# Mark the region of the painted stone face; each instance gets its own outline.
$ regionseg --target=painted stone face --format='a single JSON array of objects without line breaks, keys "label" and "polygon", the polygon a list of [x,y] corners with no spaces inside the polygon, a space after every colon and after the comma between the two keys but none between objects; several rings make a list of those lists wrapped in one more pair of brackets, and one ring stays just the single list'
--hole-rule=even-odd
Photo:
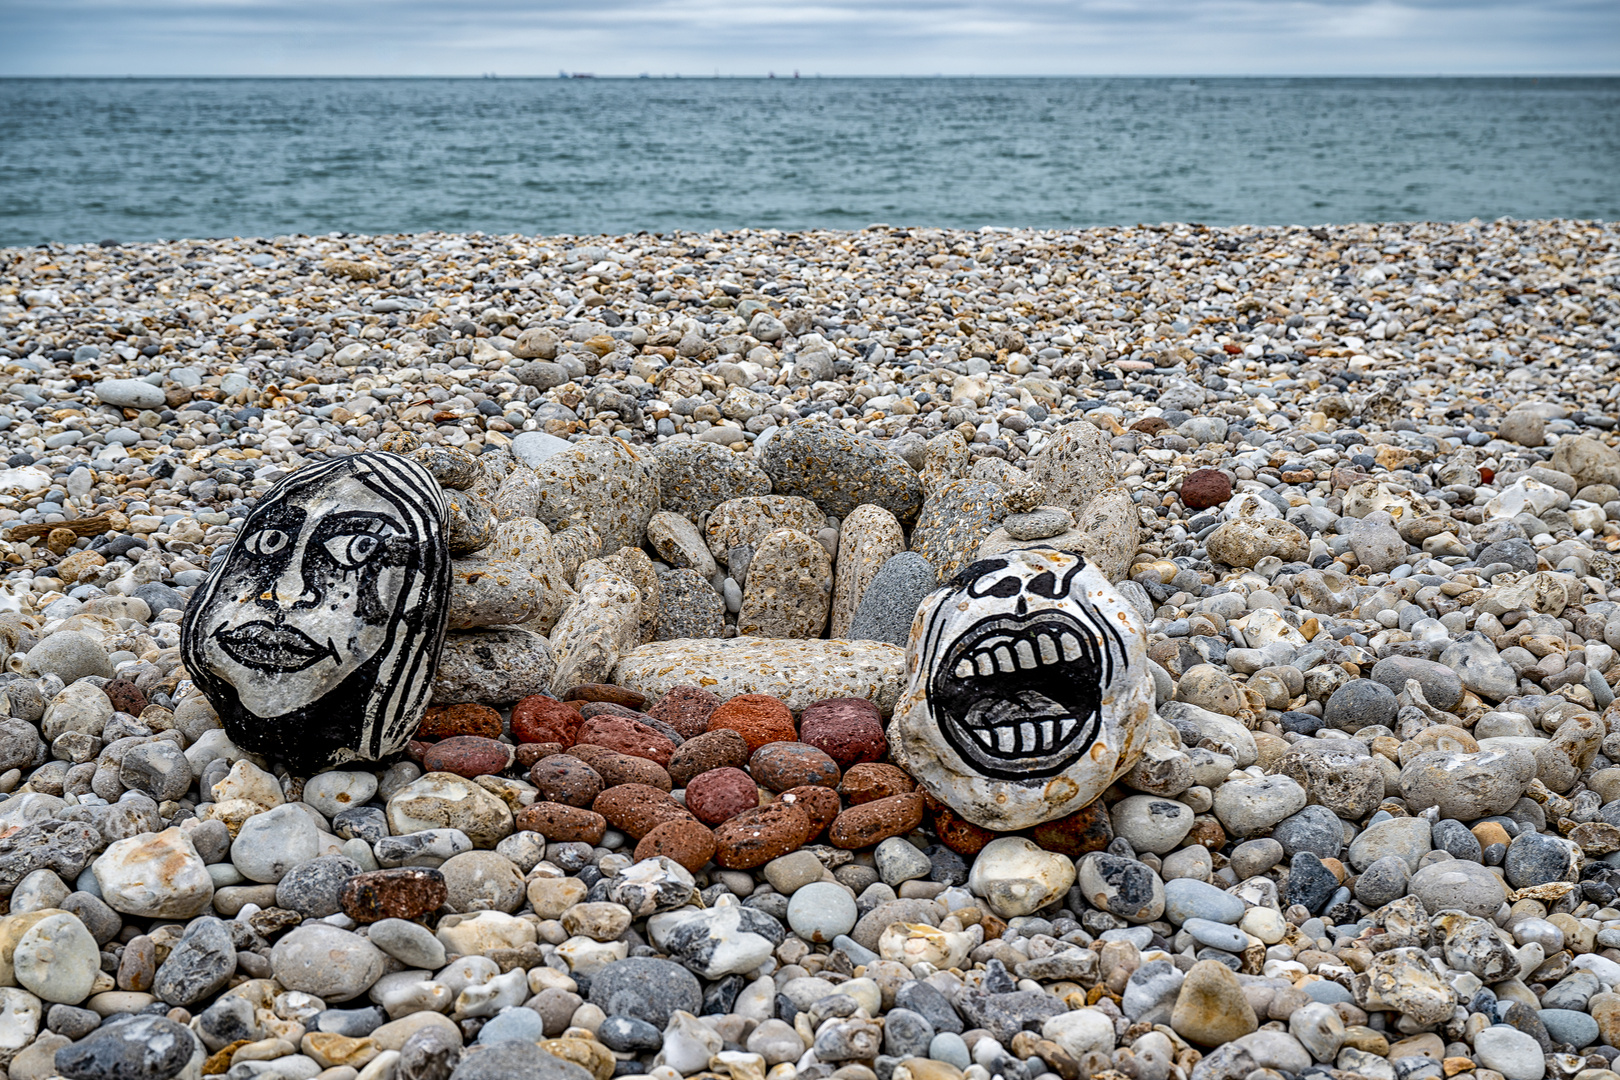
[{"label": "painted stone face", "polygon": [[449,508],[438,485],[420,464],[390,453],[362,453],[304,468],[285,478],[261,498],[223,561],[188,606],[182,628],[181,650],[188,671],[215,707],[235,744],[309,769],[356,759],[378,759],[404,747],[426,707],[445,632],[450,561],[444,533]]},{"label": "painted stone face", "polygon": [[1141,617],[1098,571],[1077,554],[1044,548],[1014,550],[970,565],[949,585],[925,598],[914,620],[908,645],[908,688],[895,712],[890,741],[909,770],[929,792],[975,824],[1002,831],[1022,829],[1072,813],[1094,800],[1140,756],[1154,700]]}]

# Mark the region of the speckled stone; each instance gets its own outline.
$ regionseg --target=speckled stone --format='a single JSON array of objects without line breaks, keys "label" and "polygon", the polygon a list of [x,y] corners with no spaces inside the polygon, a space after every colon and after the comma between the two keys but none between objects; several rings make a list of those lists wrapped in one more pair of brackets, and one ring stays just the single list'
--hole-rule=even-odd
[{"label": "speckled stone", "polygon": [[849,639],[881,641],[903,647],[907,644],[912,622],[918,607],[939,584],[936,568],[925,558],[914,552],[899,552],[886,561],[867,587],[847,631]]},{"label": "speckled stone", "polygon": [[763,746],[752,755],[749,764],[749,771],[757,783],[773,791],[779,792],[802,786],[836,787],[840,777],[840,770],[836,762],[824,751],[800,742],[782,741]]},{"label": "speckled stone", "polygon": [[483,629],[447,632],[439,666],[434,679],[433,703],[450,704],[472,700],[491,705],[507,704],[549,689],[556,667],[549,642],[538,634],[515,628]]},{"label": "speckled stone", "polygon": [[767,744],[778,742],[796,742],[797,734],[792,712],[781,700],[767,694],[744,694],[730,699],[715,710],[709,718],[709,731],[732,730],[741,735],[747,743],[751,755]]},{"label": "speckled stone", "polygon": [[515,822],[517,830],[535,832],[554,842],[582,842],[594,844],[600,841],[607,828],[606,818],[595,811],[554,802],[540,801],[523,808],[516,816]]},{"label": "speckled stone", "polygon": [[1065,424],[1052,433],[1037,452],[1030,457],[1026,470],[1029,478],[1046,489],[1046,500],[1053,505],[1064,506],[1077,513],[1108,485],[1117,482],[1118,472],[1108,436],[1090,422],[1082,420]]},{"label": "speckled stone", "polygon": [[[829,634],[832,639],[849,638],[851,625],[871,583],[888,560],[906,550],[904,532],[893,514],[879,506],[863,505],[857,507],[844,518],[839,534]],[[903,645],[903,638],[893,643]]]},{"label": "speckled stone", "polygon": [[911,550],[927,560],[941,581],[948,580],[973,561],[980,546],[997,527],[1007,512],[1000,486],[990,481],[973,479],[949,481],[928,495],[911,536]]},{"label": "speckled stone", "polygon": [[750,756],[747,741],[736,731],[726,728],[703,734],[690,739],[678,748],[667,769],[673,784],[684,789],[694,777],[711,770],[727,767],[741,769],[746,767]]},{"label": "speckled stone", "polygon": [[789,528],[771,532],[760,540],[750,567],[737,624],[739,635],[760,638],[819,639],[826,625],[833,587],[832,564],[825,547],[812,536]]},{"label": "speckled stone", "polygon": [[720,639],[725,631],[725,601],[708,581],[692,569],[676,569],[658,574],[661,588],[658,622],[655,640],[662,641],[686,639]]},{"label": "speckled stone", "polygon": [[502,735],[503,728],[500,712],[486,705],[471,703],[460,703],[452,705],[434,706],[428,709],[418,729],[416,738],[436,740],[465,735],[480,736],[493,739]]},{"label": "speckled stone", "polygon": [[550,755],[535,762],[528,772],[529,781],[538,789],[541,800],[561,803],[571,806],[589,808],[603,789],[603,778],[583,761],[570,755]]},{"label": "speckled stone", "polygon": [[800,716],[799,735],[801,742],[826,752],[840,768],[846,769],[853,765],[879,760],[887,750],[887,741],[878,709],[872,702],[859,698],[838,698],[818,702],[805,709]]},{"label": "speckled stone", "polygon": [[751,456],[740,455],[724,447],[692,440],[682,440],[661,445],[655,454],[662,508],[697,522],[721,504],[736,499],[767,495],[771,492],[771,481]]},{"label": "speckled stone", "polygon": [[725,767],[710,770],[691,778],[685,788],[685,803],[688,810],[705,824],[715,826],[746,811],[757,808],[759,804],[759,792],[754,780],[747,772],[737,768]]},{"label": "speckled stone", "polygon": [[688,684],[678,684],[668,688],[659,699],[646,709],[647,715],[671,725],[682,737],[690,739],[707,732],[707,719],[722,700],[701,687]]},{"label": "speckled stone", "polygon": [[535,470],[539,482],[534,516],[556,532],[574,525],[589,525],[597,531],[604,551],[614,551],[625,546],[639,547],[644,540],[647,522],[659,506],[660,484],[653,474],[652,461],[619,439],[592,436],[546,458]]},{"label": "speckled stone", "polygon": [[659,856],[668,857],[695,874],[699,871],[715,856],[716,841],[711,829],[696,821],[670,821],[655,827],[638,842],[632,857],[638,862]]},{"label": "speckled stone", "polygon": [[583,718],[578,710],[547,695],[537,694],[526,697],[513,707],[511,724],[513,737],[524,743],[559,743],[566,747],[576,741],[575,736]]},{"label": "speckled stone", "polygon": [[825,514],[810,500],[794,496],[770,495],[735,499],[721,504],[714,509],[708,521],[705,533],[710,550],[717,560],[725,560],[732,548],[741,545],[756,547],[769,533],[778,529],[790,529],[813,536],[826,524]]},{"label": "speckled stone", "polygon": [[741,638],[724,640],[661,642],[643,646],[622,658],[614,674],[615,681],[657,697],[678,684],[697,684],[723,698],[756,693],[775,695],[794,710],[802,710],[819,699],[855,696],[872,700],[884,714],[892,710],[904,683],[904,649],[887,643],[816,640],[760,640]]},{"label": "speckled stone", "polygon": [[726,821],[715,830],[717,849],[713,860],[726,869],[751,869],[802,847],[811,836],[809,819],[797,806],[784,802],[778,802],[741,814]]},{"label": "speckled stone", "polygon": [[915,520],[923,498],[920,477],[902,457],[876,440],[861,437],[817,416],[778,427],[759,453],[763,469],[770,477],[776,494],[807,496],[827,514],[844,519],[858,506],[868,504],[884,508],[905,524]]}]

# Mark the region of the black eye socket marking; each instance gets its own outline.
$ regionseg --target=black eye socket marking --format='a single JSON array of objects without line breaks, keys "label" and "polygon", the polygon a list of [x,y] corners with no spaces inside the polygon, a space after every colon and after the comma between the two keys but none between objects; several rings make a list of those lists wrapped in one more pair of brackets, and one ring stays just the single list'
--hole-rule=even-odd
[{"label": "black eye socket marking", "polygon": [[971,588],[976,581],[1006,568],[1010,564],[1004,559],[984,559],[970,564],[962,570],[951,580],[950,585],[954,588],[968,588],[971,595],[983,595],[972,593]]},{"label": "black eye socket marking", "polygon": [[987,592],[975,594],[981,596],[991,596],[1003,599],[1009,598],[1018,594],[1020,590],[1020,581],[1014,576],[1008,576],[1001,579],[991,588]]}]

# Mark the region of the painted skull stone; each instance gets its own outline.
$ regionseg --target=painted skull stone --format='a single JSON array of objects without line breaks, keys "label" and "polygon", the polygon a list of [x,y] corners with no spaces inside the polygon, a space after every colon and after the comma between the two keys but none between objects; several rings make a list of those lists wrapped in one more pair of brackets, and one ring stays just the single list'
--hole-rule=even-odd
[{"label": "painted skull stone", "polygon": [[428,703],[447,624],[450,559],[445,534],[449,507],[439,487],[421,465],[392,453],[372,452],[337,458],[295,471],[266,492],[246,519],[231,549],[188,605],[182,627],[181,650],[187,671],[218,712],[231,739],[240,747],[310,770],[347,761],[380,759],[405,747]]},{"label": "painted skull stone", "polygon": [[1013,550],[969,565],[947,586],[927,596],[914,619],[908,644],[908,684],[891,723],[890,742],[897,756],[927,791],[971,822],[996,831],[1020,830],[1070,814],[1092,802],[1141,755],[1155,701],[1145,649],[1146,632],[1138,613],[1082,555],[1047,548]]}]

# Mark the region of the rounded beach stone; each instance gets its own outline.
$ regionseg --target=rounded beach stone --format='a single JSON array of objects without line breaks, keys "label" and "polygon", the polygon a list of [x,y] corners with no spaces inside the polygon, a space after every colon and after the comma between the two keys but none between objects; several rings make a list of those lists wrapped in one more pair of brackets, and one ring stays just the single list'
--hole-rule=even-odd
[{"label": "rounded beach stone", "polygon": [[759,806],[759,795],[757,785],[749,774],[737,768],[726,767],[712,770],[692,778],[685,788],[685,806],[701,822],[713,826]]},{"label": "rounded beach stone", "polygon": [[435,740],[461,736],[480,736],[492,739],[499,737],[504,731],[499,711],[485,705],[470,702],[450,705],[432,706],[426,712],[416,734],[419,739]]},{"label": "rounded beach stone", "polygon": [[902,457],[877,440],[863,438],[819,417],[802,419],[777,429],[763,449],[760,463],[778,494],[810,498],[827,514],[845,519],[859,505],[870,504],[887,510],[903,523],[914,522],[922,502],[921,478]]},{"label": "rounded beach stone", "polygon": [[841,769],[847,769],[853,765],[879,760],[887,751],[887,742],[878,708],[873,702],[861,698],[840,698],[821,701],[810,706],[800,715],[799,740],[824,752],[834,760]]},{"label": "rounded beach stone", "polygon": [[53,1068],[40,1075],[60,1074],[75,1080],[104,1079],[154,1080],[180,1075],[192,1057],[200,1054],[201,1048],[189,1029],[165,1016],[139,1015],[122,1017],[106,1023],[80,1040],[58,1050],[52,1062]]},{"label": "rounded beach stone", "polygon": [[578,709],[544,695],[532,695],[521,700],[513,707],[511,724],[513,737],[522,743],[559,743],[566,747],[573,744],[583,719]]},{"label": "rounded beach stone", "polygon": [[813,943],[828,943],[838,936],[850,933],[858,918],[858,910],[855,900],[844,886],[830,882],[821,881],[807,884],[794,892],[787,909],[787,920],[794,933],[804,940]]},{"label": "rounded beach stone", "polygon": [[613,705],[632,710],[640,710],[646,703],[647,699],[645,695],[636,690],[610,683],[581,683],[568,690],[564,700]]},{"label": "rounded beach stone", "polygon": [[839,785],[838,792],[854,806],[910,792],[916,789],[916,782],[903,770],[893,765],[882,763],[862,763],[852,767],[846,772]]},{"label": "rounded beach stone", "polygon": [[489,851],[469,851],[452,857],[439,868],[446,891],[444,906],[456,914],[490,910],[510,913],[517,910],[524,898],[524,880],[516,866],[503,855]]},{"label": "rounded beach stone", "polygon": [[687,684],[677,684],[665,692],[653,705],[646,709],[648,715],[669,724],[686,739],[694,739],[708,730],[708,721],[712,713],[721,703],[720,699],[710,692],[699,687]]},{"label": "rounded beach stone", "polygon": [[773,742],[795,742],[798,738],[791,711],[778,699],[764,694],[743,694],[728,700],[714,710],[708,721],[708,731],[732,730],[744,737],[751,755],[763,746]]},{"label": "rounded beach stone", "polygon": [[542,758],[534,763],[528,774],[530,782],[538,789],[540,800],[563,804],[576,807],[589,808],[604,788],[602,777],[583,761],[570,755],[559,754]]},{"label": "rounded beach stone", "polygon": [[889,837],[905,835],[921,825],[925,802],[921,793],[913,792],[892,796],[854,806],[838,815],[829,831],[829,842],[837,847],[853,850],[874,846]]},{"label": "rounded beach stone", "polygon": [[729,767],[740,769],[746,767],[749,761],[748,742],[738,733],[727,728],[701,734],[689,739],[677,749],[668,766],[668,772],[674,786],[686,788],[692,778],[711,770]]},{"label": "rounded beach stone", "polygon": [[725,869],[744,870],[751,869],[802,847],[811,836],[809,818],[797,806],[783,802],[777,802],[741,814],[726,821],[715,829],[716,849],[714,861]]},{"label": "rounded beach stone", "polygon": [[615,828],[638,840],[657,826],[669,821],[692,820],[693,814],[664,791],[641,784],[625,784],[603,791],[591,808]]},{"label": "rounded beach stone", "polygon": [[444,739],[428,748],[422,759],[423,768],[429,772],[447,772],[471,779],[483,775],[499,774],[512,763],[513,752],[511,747],[494,739],[476,735],[459,735]]},{"label": "rounded beach stone", "polygon": [[1462,699],[1463,689],[1459,676],[1449,668],[1436,662],[1415,657],[1391,656],[1378,661],[1371,670],[1371,678],[1398,694],[1402,691],[1407,680],[1416,680],[1421,686],[1428,703],[1438,709],[1449,712]]},{"label": "rounded beach stone", "polygon": [[659,856],[666,856],[694,873],[702,869],[714,855],[717,847],[713,832],[699,821],[678,821],[669,821],[655,827],[638,842],[632,857],[638,862]]},{"label": "rounded beach stone", "polygon": [[811,830],[807,842],[811,841],[822,834],[838,816],[842,809],[841,801],[836,792],[828,788],[817,786],[806,786],[790,789],[780,794],[779,801],[799,808],[809,820]]},{"label": "rounded beach stone", "polygon": [[298,927],[281,938],[271,951],[270,962],[274,977],[286,989],[310,994],[330,1002],[344,1002],[359,996],[381,977],[386,967],[387,957],[366,939],[337,927],[317,922]]},{"label": "rounded beach stone", "polygon": [[180,645],[187,672],[217,711],[233,743],[242,749],[279,758],[305,770],[355,759],[377,760],[400,750],[419,724],[433,686],[418,674],[438,666],[446,630],[449,600],[448,501],[421,464],[388,452],[364,452],[313,463],[286,476],[258,498],[224,558],[186,606]]},{"label": "rounded beach stone", "polygon": [[992,911],[1005,919],[1028,915],[1064,897],[1076,880],[1075,864],[1063,855],[1043,850],[1027,839],[1020,837],[1002,837],[988,845],[976,858],[966,886],[975,895],[984,898]]},{"label": "rounded beach stone", "polygon": [[1179,492],[1182,502],[1188,509],[1201,510],[1225,504],[1231,497],[1233,489],[1230,477],[1220,470],[1206,468],[1193,471],[1184,478]]},{"label": "rounded beach stone", "polygon": [[12,945],[11,966],[17,983],[44,1001],[76,1005],[89,995],[100,969],[99,946],[80,920],[72,914],[61,912],[47,915],[31,924]]},{"label": "rounded beach stone", "polygon": [[1155,690],[1145,649],[1147,633],[1141,616],[1096,567],[1074,553],[1030,547],[975,562],[948,587],[932,594],[917,614],[910,639],[918,644],[906,691],[893,716],[891,753],[930,794],[977,824],[1001,831],[1019,831],[1085,807],[1135,764],[1146,741],[1138,735],[1153,713]]},{"label": "rounded beach stone", "polygon": [[416,920],[438,909],[446,901],[447,889],[443,875],[439,870],[419,867],[401,867],[367,872],[352,876],[344,883],[339,898],[343,913],[360,923],[370,923],[385,919]]},{"label": "rounded beach stone", "polygon": [[340,911],[342,891],[349,880],[361,872],[361,867],[346,855],[324,855],[298,864],[277,882],[275,893],[276,906],[297,912],[307,918],[324,918]]},{"label": "rounded beach stone", "polygon": [[516,828],[538,833],[550,841],[564,843],[572,842],[599,843],[606,831],[608,822],[602,815],[592,810],[555,802],[540,801],[523,808],[516,816]]},{"label": "rounded beach stone", "polygon": [[575,743],[567,752],[583,761],[602,777],[604,789],[627,784],[641,784],[669,792],[674,786],[666,769],[653,760],[624,754],[591,744]]},{"label": "rounded beach stone", "polygon": [[939,580],[934,564],[914,551],[902,551],[887,559],[877,571],[863,593],[844,636],[853,639],[881,641],[903,647],[907,642],[913,617],[926,596],[939,586]]},{"label": "rounded beach stone", "polygon": [[802,786],[836,787],[840,778],[840,768],[828,754],[812,746],[797,742],[770,743],[754,752],[749,761],[749,772],[759,784],[776,792]]},{"label": "rounded beach stone", "polygon": [[578,742],[601,746],[620,753],[653,761],[662,767],[667,767],[677,749],[672,742],[654,729],[633,719],[614,715],[597,715],[584,720],[574,736]]},{"label": "rounded beach stone", "polygon": [[619,961],[602,969],[592,977],[588,996],[591,1003],[610,1016],[627,1016],[642,1020],[660,1029],[666,1026],[675,1012],[684,1011],[695,1015],[701,1011],[702,989],[696,977],[684,967],[672,961],[648,957],[635,957]]}]

